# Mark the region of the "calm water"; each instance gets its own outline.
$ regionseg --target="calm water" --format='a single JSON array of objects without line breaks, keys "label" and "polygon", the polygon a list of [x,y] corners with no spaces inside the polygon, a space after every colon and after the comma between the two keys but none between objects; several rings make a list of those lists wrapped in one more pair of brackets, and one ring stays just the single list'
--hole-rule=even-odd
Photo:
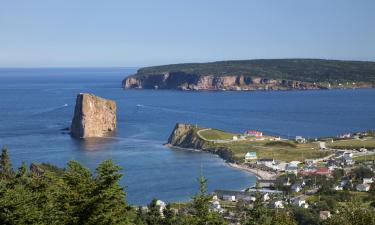
[{"label": "calm water", "polygon": [[[122,78],[136,70],[120,68],[108,69],[0,69],[0,145],[8,146],[14,166],[18,166],[21,161],[29,162],[50,162],[63,167],[68,160],[76,159],[92,169],[102,160],[110,158],[123,167],[124,176],[121,183],[126,186],[128,202],[136,204],[146,204],[154,197],[167,201],[187,200],[197,189],[196,177],[202,172],[209,180],[209,189],[241,189],[255,182],[253,176],[228,167],[222,160],[212,154],[179,150],[171,150],[163,146],[176,122],[186,122],[238,132],[248,129],[259,129],[272,134],[287,136],[302,135],[312,137],[360,130],[375,129],[375,90],[296,91],[288,92],[191,92],[142,90],[125,91],[120,88]],[[118,105],[118,131],[115,137],[96,143],[89,143],[75,140],[61,133],[61,129],[69,127],[73,113],[76,94],[80,92],[91,92],[97,95],[115,100]]]}]

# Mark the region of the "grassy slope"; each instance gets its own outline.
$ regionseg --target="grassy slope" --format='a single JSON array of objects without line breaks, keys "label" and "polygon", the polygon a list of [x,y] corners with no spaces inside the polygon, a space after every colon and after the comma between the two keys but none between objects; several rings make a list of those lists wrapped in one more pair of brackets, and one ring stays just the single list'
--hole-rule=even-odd
[{"label": "grassy slope", "polygon": [[373,137],[367,137],[363,139],[357,139],[339,140],[335,141],[332,143],[327,143],[327,146],[332,148],[349,149],[357,149],[362,148],[375,149],[375,138]]},{"label": "grassy slope", "polygon": [[208,140],[219,140],[232,139],[234,135],[235,136],[238,135],[238,134],[226,132],[220,130],[214,129],[208,129],[210,130],[205,130],[200,132],[200,135]]},{"label": "grassy slope", "polygon": [[286,161],[290,161],[297,160],[302,161],[309,158],[320,158],[328,155],[328,152],[318,151],[318,143],[298,144],[294,147],[286,145],[284,146],[277,145],[272,146],[266,145],[272,141],[244,141],[242,142],[235,142],[223,144],[216,144],[218,145],[227,147],[234,153],[236,158],[243,159],[244,155],[249,151],[256,151],[259,158],[273,158],[279,160]]},{"label": "grassy slope", "polygon": [[263,59],[259,60],[247,60],[225,61],[206,63],[199,63],[177,64],[140,68],[135,76],[158,74],[166,72],[182,72],[201,75],[204,74],[213,74],[218,76],[227,75],[239,75],[265,77],[271,79],[279,79],[296,80],[308,82],[330,82],[334,83],[341,82],[366,82],[375,83],[375,62],[355,61],[327,60],[317,59]]}]

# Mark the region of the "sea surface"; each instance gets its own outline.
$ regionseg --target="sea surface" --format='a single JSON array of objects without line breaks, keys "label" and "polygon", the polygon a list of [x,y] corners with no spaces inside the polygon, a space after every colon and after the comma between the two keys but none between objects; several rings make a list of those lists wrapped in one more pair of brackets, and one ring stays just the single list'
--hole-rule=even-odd
[{"label": "sea surface", "polygon": [[[14,167],[18,167],[23,160],[27,163],[36,162],[48,162],[64,167],[69,160],[77,160],[94,171],[97,164],[104,159],[112,159],[123,168],[121,184],[126,187],[127,201],[133,204],[145,205],[155,198],[167,201],[183,201],[189,199],[197,190],[197,177],[201,174],[207,177],[209,190],[220,189],[240,190],[254,184],[256,179],[253,175],[228,167],[223,160],[214,155],[195,151],[179,150],[171,150],[163,145],[177,122],[184,122],[236,132],[242,132],[248,129],[258,129],[270,134],[292,137],[299,135],[308,137],[329,136],[349,132],[375,129],[375,89],[349,90],[242,92],[187,92],[164,90],[123,90],[120,83],[124,77],[135,72],[136,68],[61,68],[37,69],[0,69],[0,146],[4,145],[8,147]],[[115,136],[94,142],[81,141],[73,139],[61,130],[70,126],[73,113],[76,95],[81,92],[90,92],[103,97],[115,100],[118,106],[118,130]]]}]

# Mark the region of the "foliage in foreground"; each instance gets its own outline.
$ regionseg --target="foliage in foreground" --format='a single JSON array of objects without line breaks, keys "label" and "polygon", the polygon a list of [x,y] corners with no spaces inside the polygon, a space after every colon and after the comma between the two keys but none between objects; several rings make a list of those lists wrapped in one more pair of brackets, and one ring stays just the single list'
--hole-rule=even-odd
[{"label": "foliage in foreground", "polygon": [[[122,176],[119,172],[121,168],[109,160],[104,161],[98,165],[94,175],[86,168],[76,161],[69,161],[65,169],[58,168],[49,164],[31,164],[29,171],[24,163],[14,172],[8,153],[4,147],[0,156],[0,224],[8,225],[41,224],[55,225],[62,224],[79,225],[106,224],[169,225],[216,225],[234,223],[268,225],[283,225],[308,224],[304,214],[288,209],[282,209],[276,210],[267,208],[263,205],[261,195],[257,193],[256,200],[252,205],[246,204],[240,204],[231,213],[221,214],[213,211],[210,202],[212,198],[207,192],[206,186],[207,180],[202,176],[198,178],[199,190],[189,203],[177,210],[168,204],[162,213],[156,199],[152,200],[147,209],[130,206],[126,203],[124,188],[119,185],[119,181]],[[354,204],[344,208],[330,220],[326,221],[328,225],[374,224],[375,215],[373,209],[360,207]]]}]

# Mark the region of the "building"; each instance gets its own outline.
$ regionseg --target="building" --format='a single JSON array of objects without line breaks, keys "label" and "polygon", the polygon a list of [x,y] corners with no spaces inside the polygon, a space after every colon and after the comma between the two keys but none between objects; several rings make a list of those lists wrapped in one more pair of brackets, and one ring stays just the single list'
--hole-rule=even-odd
[{"label": "building", "polygon": [[296,136],[295,139],[296,142],[299,143],[306,143],[306,139],[301,136]]},{"label": "building", "polygon": [[300,192],[302,188],[301,187],[299,184],[294,184],[291,186],[291,190],[294,192]]},{"label": "building", "polygon": [[320,211],[319,215],[321,220],[326,220],[331,217],[331,215],[330,211]]},{"label": "building", "polygon": [[297,175],[298,171],[298,166],[296,164],[292,163],[288,163],[287,165],[286,163],[285,172],[288,174],[293,174]]},{"label": "building", "polygon": [[320,150],[326,150],[327,149],[326,146],[326,142],[319,142],[319,146]]},{"label": "building", "polygon": [[274,169],[274,168],[276,164],[275,160],[270,158],[261,158],[263,159],[258,159],[257,162],[258,165],[263,165],[268,167]]},{"label": "building", "polygon": [[368,184],[358,184],[356,187],[356,189],[357,191],[366,192],[370,190],[370,185]]},{"label": "building", "polygon": [[374,182],[372,177],[368,178],[363,178],[363,184],[372,184]]},{"label": "building", "polygon": [[246,137],[247,136],[256,137],[258,138],[263,136],[263,133],[259,131],[255,130],[249,130],[245,132]]},{"label": "building", "polygon": [[245,162],[249,163],[248,162],[256,161],[257,159],[257,153],[255,152],[247,152],[245,155]]},{"label": "building", "polygon": [[297,197],[293,199],[292,202],[293,205],[298,206],[304,208],[308,208],[309,205],[308,204],[305,199]]},{"label": "building", "polygon": [[325,175],[326,176],[331,174],[331,170],[330,172],[329,168],[325,167],[319,167],[321,168],[317,168],[315,174],[321,175]]},{"label": "building", "polygon": [[342,158],[342,160],[345,165],[353,165],[354,163],[354,161],[351,155],[352,155],[352,152],[350,156],[350,154],[344,154]]}]

